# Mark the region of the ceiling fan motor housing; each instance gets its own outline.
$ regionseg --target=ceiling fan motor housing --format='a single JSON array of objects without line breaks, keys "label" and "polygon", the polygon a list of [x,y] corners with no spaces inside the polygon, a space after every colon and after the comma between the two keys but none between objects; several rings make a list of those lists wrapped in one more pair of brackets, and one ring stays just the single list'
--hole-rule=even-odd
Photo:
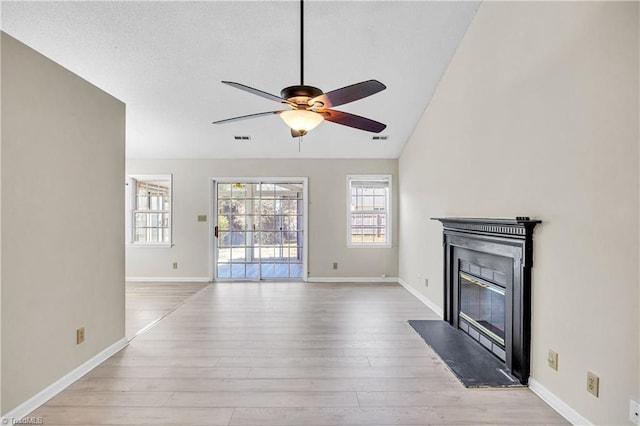
[{"label": "ceiling fan motor housing", "polygon": [[290,86],[282,89],[281,93],[281,97],[290,101],[298,105],[302,104],[307,105],[309,100],[323,94],[322,90],[318,88],[312,86],[300,85]]}]

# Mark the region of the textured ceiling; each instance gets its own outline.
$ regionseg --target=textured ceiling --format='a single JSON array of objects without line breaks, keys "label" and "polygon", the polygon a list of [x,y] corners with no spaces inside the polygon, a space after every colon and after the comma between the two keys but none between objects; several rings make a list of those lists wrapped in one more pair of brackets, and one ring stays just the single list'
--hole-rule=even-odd
[{"label": "textured ceiling", "polygon": [[[126,2],[1,2],[2,30],[74,72],[127,104],[127,158],[396,158],[416,125],[476,11],[479,2],[373,1],[305,1],[305,83],[327,91],[372,78],[385,83],[387,90],[336,109],[365,116],[387,124],[384,141],[372,141],[373,134],[326,122],[305,136],[300,147],[280,118],[275,115],[214,126],[211,121],[247,114],[281,109],[279,104],[221,84],[221,80],[235,81],[278,95],[283,87],[299,84],[299,2],[282,1]],[[235,141],[234,135],[249,135],[250,141]]]}]

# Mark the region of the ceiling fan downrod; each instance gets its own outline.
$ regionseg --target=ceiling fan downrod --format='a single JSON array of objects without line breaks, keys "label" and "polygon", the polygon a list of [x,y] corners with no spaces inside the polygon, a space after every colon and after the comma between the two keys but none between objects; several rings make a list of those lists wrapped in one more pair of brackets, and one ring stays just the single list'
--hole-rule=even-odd
[{"label": "ceiling fan downrod", "polygon": [[315,111],[316,107],[320,107],[323,105],[320,101],[315,105],[309,105],[309,100],[313,98],[318,97],[323,94],[322,90],[316,87],[304,85],[304,0],[300,0],[300,85],[285,87],[281,92],[281,97],[289,101],[296,106],[294,109],[301,110],[310,110]]},{"label": "ceiling fan downrod", "polygon": [[300,0],[300,85],[304,85],[304,0]]}]

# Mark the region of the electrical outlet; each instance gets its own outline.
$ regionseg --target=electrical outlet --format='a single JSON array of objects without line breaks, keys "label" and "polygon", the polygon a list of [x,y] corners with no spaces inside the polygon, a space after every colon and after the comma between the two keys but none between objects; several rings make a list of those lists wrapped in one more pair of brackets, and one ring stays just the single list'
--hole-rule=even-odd
[{"label": "electrical outlet", "polygon": [[593,373],[589,371],[587,373],[587,391],[595,396],[595,397],[599,397],[599,377]]},{"label": "electrical outlet", "polygon": [[418,284],[422,283],[426,287],[428,287],[428,278],[423,276],[419,274],[417,276]]},{"label": "electrical outlet", "polygon": [[557,371],[558,369],[558,354],[554,351],[549,349],[547,358],[548,366],[551,368]]},{"label": "electrical outlet", "polygon": [[85,338],[85,328],[83,327],[76,329],[76,338],[77,344],[80,344],[84,342]]},{"label": "electrical outlet", "polygon": [[338,262],[333,262],[332,266],[333,270],[337,270],[338,268]]},{"label": "electrical outlet", "polygon": [[178,269],[178,264],[177,262],[173,262],[172,266],[174,270],[175,269]]},{"label": "electrical outlet", "polygon": [[637,401],[630,400],[630,407],[629,418],[631,422],[637,425],[640,425],[640,405]]}]

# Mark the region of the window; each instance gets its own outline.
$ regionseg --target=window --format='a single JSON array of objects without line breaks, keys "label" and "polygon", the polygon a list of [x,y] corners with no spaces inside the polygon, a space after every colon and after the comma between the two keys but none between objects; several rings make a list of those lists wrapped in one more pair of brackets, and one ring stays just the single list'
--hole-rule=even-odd
[{"label": "window", "polygon": [[362,176],[352,175],[347,177],[347,205],[349,210],[347,220],[347,247],[391,247],[391,175]]},{"label": "window", "polygon": [[130,176],[127,183],[129,212],[127,219],[128,241],[134,244],[140,244],[171,245],[171,211],[172,189],[172,175],[138,175]]}]

